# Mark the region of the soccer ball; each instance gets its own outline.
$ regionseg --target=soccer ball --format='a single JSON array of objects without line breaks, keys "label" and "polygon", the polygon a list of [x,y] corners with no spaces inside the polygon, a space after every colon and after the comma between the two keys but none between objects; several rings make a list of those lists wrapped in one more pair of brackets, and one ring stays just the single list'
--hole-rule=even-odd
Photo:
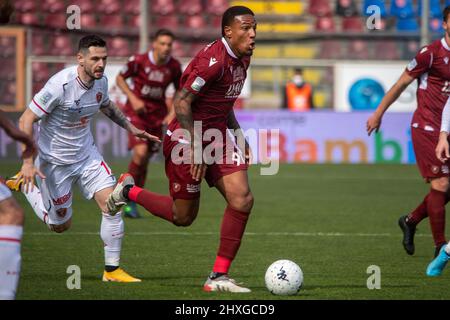
[{"label": "soccer ball", "polygon": [[295,262],[288,260],[278,260],[271,264],[268,268],[265,275],[265,283],[267,288],[272,294],[279,295],[294,295],[298,293],[303,283],[303,273],[300,267]]}]

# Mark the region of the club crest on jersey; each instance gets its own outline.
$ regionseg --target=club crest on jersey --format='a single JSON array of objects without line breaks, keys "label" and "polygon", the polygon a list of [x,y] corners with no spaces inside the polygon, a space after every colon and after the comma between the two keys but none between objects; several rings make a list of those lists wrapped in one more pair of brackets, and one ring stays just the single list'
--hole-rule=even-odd
[{"label": "club crest on jersey", "polygon": [[43,93],[40,98],[40,102],[44,105],[45,105],[49,102],[52,97],[52,94],[49,92],[47,91]]},{"label": "club crest on jersey", "polygon": [[101,92],[97,92],[96,96],[96,100],[99,104],[102,98],[102,93]]},{"label": "club crest on jersey", "polygon": [[178,183],[173,183],[173,191],[175,192],[179,192],[181,188],[181,185]]}]

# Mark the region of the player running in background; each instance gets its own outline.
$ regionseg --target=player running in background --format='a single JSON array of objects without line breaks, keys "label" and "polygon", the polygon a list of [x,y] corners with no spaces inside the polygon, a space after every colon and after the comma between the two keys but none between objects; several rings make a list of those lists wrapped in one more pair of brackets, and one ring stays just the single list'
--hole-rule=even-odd
[{"label": "player running in background", "polygon": [[[21,255],[20,251],[24,220],[24,214],[23,210],[12,196],[10,190],[0,181],[0,300],[11,300],[15,298],[20,273],[21,261]],[[4,129],[7,134],[12,138],[23,143],[25,147],[22,154],[23,158],[31,157],[37,153],[37,149],[32,139],[27,135],[15,127],[13,123],[9,120],[4,112],[0,111],[0,127]]]},{"label": "player running in background", "polygon": [[[192,144],[189,139],[177,138],[175,132],[180,130],[194,138],[194,121],[201,122],[204,132],[208,129],[216,129],[225,140],[229,129],[238,130],[238,139],[245,140],[233,110],[234,103],[239,95],[245,81],[251,56],[254,49],[256,33],[256,22],[252,10],[242,6],[234,6],[224,12],[222,20],[222,38],[209,44],[195,56],[181,77],[180,88],[174,102],[176,117],[169,125],[164,141],[163,149],[165,157],[166,174],[169,180],[170,197],[147,191],[133,185],[133,179],[127,174],[123,175],[115,190],[108,199],[108,207],[112,211],[130,199],[143,206],[150,212],[178,226],[190,226],[196,218],[199,209],[201,179],[205,178],[210,187],[216,187],[225,199],[227,205],[223,218],[220,233],[220,243],[216,259],[211,272],[203,287],[205,291],[251,292],[251,290],[238,284],[228,276],[230,266],[238,251],[253,204],[253,197],[249,186],[247,172],[250,147],[245,142],[245,157],[234,144],[221,140],[210,143],[197,136]],[[216,142],[223,151],[223,159],[207,165],[201,161],[176,164],[177,159],[171,157],[172,151],[187,145],[188,158],[193,156],[193,149],[208,147]],[[233,161],[228,162],[226,158],[231,154]]]},{"label": "player running in background", "polygon": [[[172,99],[166,100],[166,89],[172,83],[177,91],[181,74],[181,66],[178,60],[171,57],[171,52],[174,36],[169,30],[161,29],[154,34],[152,48],[148,53],[132,55],[127,64],[117,77],[116,81],[118,86],[126,95],[128,99],[125,106],[124,113],[133,125],[154,135],[162,138],[163,129],[175,116],[172,105]],[[129,134],[128,148],[132,151],[132,157],[127,170],[133,177],[137,186],[143,188],[146,180],[148,163],[151,156],[159,151],[160,144],[153,141],[137,139],[134,135]],[[123,208],[124,216],[135,218],[139,217],[135,202],[131,202]],[[129,77],[132,81],[131,89],[126,82]]]},{"label": "player running in background", "polygon": [[[36,94],[20,119],[20,128],[28,135],[33,136],[33,123],[39,121],[40,130],[38,144],[39,152],[35,164],[31,155],[24,157],[22,168],[16,176],[6,182],[10,189],[23,192],[37,215],[51,230],[60,233],[68,229],[72,223],[72,186],[77,183],[86,199],[95,199],[101,211],[102,218],[100,235],[104,243],[105,269],[102,281],[135,282],[141,281],[126,273],[119,265],[124,226],[121,213],[111,215],[106,206],[105,201],[116,185],[116,179],[95,146],[89,124],[99,110],[116,123],[137,137],[158,141],[159,139],[132,125],[118,108],[109,100],[107,79],[103,75],[107,58],[106,42],[96,35],[89,35],[80,39],[77,57],[78,65],[64,69],[51,78],[40,92]],[[39,176],[39,189],[33,185],[35,174]]]},{"label": "player running in background", "polygon": [[428,216],[435,245],[435,257],[439,252],[440,248],[446,243],[445,234],[445,206],[449,199],[449,181],[450,171],[448,162],[442,163],[435,157],[435,148],[439,139],[439,132],[441,125],[441,115],[450,92],[450,10],[450,5],[443,10],[443,27],[445,31],[445,36],[422,48],[403,73],[400,78],[386,94],[377,109],[367,121],[367,131],[369,135],[380,128],[382,117],[385,112],[413,80],[418,79],[417,98],[418,106],[413,116],[411,126],[412,140],[418,167],[422,176],[430,185],[430,191],[416,209],[412,211],[409,215],[400,217],[399,224],[403,232],[403,244],[406,251],[410,255],[414,254],[414,236],[417,224]]}]

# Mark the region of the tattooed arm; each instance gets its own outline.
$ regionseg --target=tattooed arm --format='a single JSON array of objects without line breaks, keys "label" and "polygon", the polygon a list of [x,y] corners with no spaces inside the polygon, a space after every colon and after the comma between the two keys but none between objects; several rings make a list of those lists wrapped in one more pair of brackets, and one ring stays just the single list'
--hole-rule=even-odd
[{"label": "tattooed arm", "polygon": [[160,139],[158,137],[151,135],[145,131],[137,128],[131,123],[117,106],[111,101],[107,105],[101,106],[100,110],[103,113],[114,122],[135,136],[139,138],[147,139],[153,141],[160,142]]}]

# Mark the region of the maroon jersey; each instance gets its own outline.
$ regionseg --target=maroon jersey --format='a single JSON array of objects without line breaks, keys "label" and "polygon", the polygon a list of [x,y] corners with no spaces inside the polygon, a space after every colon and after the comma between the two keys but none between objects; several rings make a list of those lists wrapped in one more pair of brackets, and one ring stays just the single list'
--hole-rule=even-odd
[{"label": "maroon jersey", "polygon": [[[222,38],[209,44],[195,56],[181,76],[180,87],[185,89],[197,96],[191,107],[194,121],[202,121],[203,131],[212,128],[216,128],[225,133],[227,126],[227,117],[240,93],[243,87],[247,73],[247,69],[250,63],[250,57],[244,57],[240,59],[233,53],[226,40]],[[170,131],[181,127],[175,118],[169,126]]]},{"label": "maroon jersey", "polygon": [[[174,83],[175,89],[178,89],[181,72],[181,66],[178,60],[171,57],[168,58],[165,64],[159,66],[154,62],[152,50],[148,53],[131,56],[125,67],[120,73],[125,79],[131,77],[132,81],[132,90],[135,95],[144,101],[147,109],[147,121],[155,121],[160,123],[167,114],[167,108],[165,100],[165,92],[170,83]],[[127,101],[124,112],[129,116],[135,115],[129,100]]]},{"label": "maroon jersey", "polygon": [[424,129],[428,131],[439,133],[441,124],[442,112],[450,93],[450,48],[447,44],[444,37],[440,40],[437,40],[427,46],[423,47],[413,60],[407,66],[406,71],[410,76],[418,79],[417,100],[418,106],[413,116],[412,123],[412,127]]}]

